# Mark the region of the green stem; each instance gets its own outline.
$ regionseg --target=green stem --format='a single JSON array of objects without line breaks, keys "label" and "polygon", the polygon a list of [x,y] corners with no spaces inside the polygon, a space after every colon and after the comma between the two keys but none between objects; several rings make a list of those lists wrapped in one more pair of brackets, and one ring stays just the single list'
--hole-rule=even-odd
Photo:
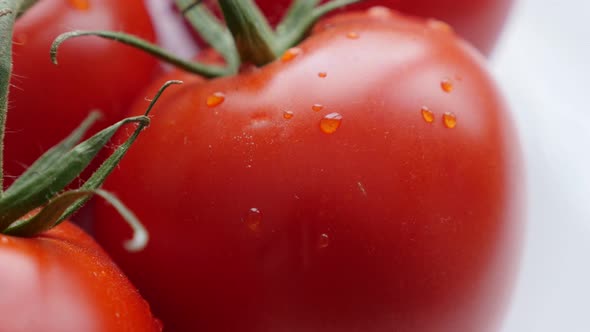
[{"label": "green stem", "polygon": [[51,46],[50,53],[51,61],[56,65],[59,46],[65,41],[71,38],[75,38],[85,36],[95,36],[116,41],[142,50],[164,61],[172,64],[184,70],[201,75],[208,78],[228,75],[231,74],[231,69],[227,67],[203,64],[198,62],[188,61],[177,57],[173,54],[143,39],[124,33],[108,31],[73,31],[62,34],[56,38]]},{"label": "green stem", "polygon": [[282,28],[278,44],[276,46],[276,50],[281,53],[299,43],[307,34],[313,25],[323,16],[334,10],[354,3],[360,2],[363,0],[333,0],[309,10],[309,6],[315,2],[317,5],[317,1],[311,0],[298,0],[292,5],[293,11],[292,15],[297,15],[296,17],[286,16],[285,20],[278,26],[289,24],[288,28]]},{"label": "green stem", "polygon": [[240,61],[238,52],[231,34],[222,22],[215,17],[203,4],[194,0],[175,0],[177,6],[191,25],[207,43],[222,55],[231,71],[235,73],[239,67]]},{"label": "green stem", "polygon": [[315,8],[312,14],[312,19],[313,17],[314,22],[323,16],[336,9],[338,9],[351,4],[362,2],[364,0],[332,0],[328,2]]},{"label": "green stem", "polygon": [[278,36],[283,36],[291,32],[298,27],[302,18],[310,15],[315,7],[319,4],[320,0],[294,0],[281,21],[276,28],[276,32]]},{"label": "green stem", "polygon": [[268,22],[260,10],[252,0],[219,0],[219,4],[225,18],[226,23],[234,39],[242,63],[251,63],[260,66],[271,62],[278,56],[275,47],[275,36]]},{"label": "green stem", "polygon": [[3,193],[3,160],[5,128],[8,105],[8,97],[10,84],[10,80],[12,72],[12,40],[15,21],[18,13],[22,13],[26,9],[30,7],[35,1],[31,0],[0,0],[0,197]]}]

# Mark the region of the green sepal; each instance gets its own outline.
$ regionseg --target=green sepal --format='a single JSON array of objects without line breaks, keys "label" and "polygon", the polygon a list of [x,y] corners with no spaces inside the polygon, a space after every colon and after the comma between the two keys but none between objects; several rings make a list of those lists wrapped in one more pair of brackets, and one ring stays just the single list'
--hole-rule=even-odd
[{"label": "green sepal", "polygon": [[124,218],[133,230],[133,239],[124,242],[124,246],[128,251],[135,252],[142,250],[147,244],[149,237],[148,232],[133,213],[119,200],[115,196],[108,192],[100,189],[94,190],[72,190],[61,194],[52,200],[36,214],[27,219],[19,220],[14,223],[3,232],[3,234],[22,237],[29,237],[46,231],[58,225],[65,219],[64,217],[74,204],[79,201],[88,199],[94,195],[99,195],[110,203]]},{"label": "green sepal", "polygon": [[[58,149],[52,149],[47,152],[50,156],[43,155],[40,163],[36,165],[38,172],[28,172],[27,177],[19,181],[18,186],[8,188],[0,200],[0,230],[3,231],[16,220],[34,209],[46,203],[71,182],[87,167],[100,150],[107,143],[117,130],[127,123],[138,122],[147,125],[150,119],[145,116],[138,116],[124,119],[96,134],[87,140],[79,144],[64,154]],[[59,160],[55,160],[53,154],[59,154]]]},{"label": "green sepal", "polygon": [[51,165],[57,162],[69,151],[77,144],[79,143],[89,129],[102,115],[98,112],[93,110],[87,117],[70,135],[46,152],[31,165],[21,176],[16,179],[10,187],[9,190],[15,191],[22,190],[22,188],[27,187],[32,179],[33,174],[43,173]]},{"label": "green sepal", "polygon": [[[95,190],[99,188],[110,174],[117,166],[127,151],[137,138],[143,129],[148,124],[140,123],[131,136],[113,152],[80,188],[83,190]],[[182,81],[174,80],[166,82],[158,91],[152,100],[145,113],[144,116],[148,116],[158,99],[167,87],[174,84],[182,84]],[[70,206],[58,222],[58,223],[72,215],[88,201],[90,197],[86,197],[80,199]],[[133,229],[132,220],[126,219]],[[117,204],[111,202],[114,206]],[[122,213],[121,213],[124,217],[126,216]]]},{"label": "green sepal", "polygon": [[56,226],[64,213],[73,203],[83,198],[90,197],[93,193],[92,191],[72,190],[61,194],[51,201],[36,214],[28,218],[16,221],[2,233],[4,234],[23,237],[29,237],[46,231]]},{"label": "green sepal", "polygon": [[239,55],[234,42],[233,37],[222,21],[221,21],[202,3],[196,3],[195,0],[175,0],[177,6],[191,25],[199,34],[201,38],[222,55],[227,65],[228,71],[227,75],[235,74],[238,72],[240,61]]},{"label": "green sepal", "polygon": [[317,6],[321,0],[297,0],[292,2],[282,19],[275,29],[277,36],[281,37],[289,33],[298,28],[300,24],[301,18],[306,17],[311,15],[313,11]]},{"label": "green sepal", "polygon": [[276,38],[274,32],[263,14],[253,0],[219,0],[218,4],[224,16],[227,27],[233,36],[234,42],[242,63],[251,63],[260,66],[271,62],[276,59],[277,55],[275,51]]}]

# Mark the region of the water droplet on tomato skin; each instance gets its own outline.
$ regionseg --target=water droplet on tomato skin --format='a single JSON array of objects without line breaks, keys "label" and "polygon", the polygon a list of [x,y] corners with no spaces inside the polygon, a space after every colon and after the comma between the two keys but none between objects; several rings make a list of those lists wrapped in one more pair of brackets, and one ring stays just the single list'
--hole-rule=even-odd
[{"label": "water droplet on tomato skin", "polygon": [[281,57],[281,61],[284,62],[288,62],[292,60],[298,56],[302,53],[302,50],[300,48],[294,47],[293,48],[289,48],[289,49],[285,51]]},{"label": "water droplet on tomato skin", "polygon": [[284,111],[283,114],[283,118],[288,120],[293,118],[294,114],[293,112],[289,111]]},{"label": "water droplet on tomato skin", "polygon": [[328,134],[333,134],[340,127],[342,120],[342,115],[338,113],[330,113],[320,120],[320,129],[323,133]]},{"label": "water droplet on tomato skin", "polygon": [[324,109],[324,106],[321,104],[313,104],[311,108],[313,111],[318,112]]},{"label": "water droplet on tomato skin", "polygon": [[360,35],[356,32],[348,32],[346,36],[349,39],[359,39],[360,37]]},{"label": "water droplet on tomato skin", "polygon": [[330,239],[329,237],[326,233],[322,233],[319,237],[318,242],[318,247],[321,249],[327,248],[328,247],[330,243]]},{"label": "water droplet on tomato skin", "polygon": [[250,208],[245,216],[244,215],[243,221],[246,226],[252,231],[259,231],[261,226],[262,220],[262,213],[256,208]]},{"label": "water droplet on tomato skin", "polygon": [[90,1],[88,0],[68,0],[68,2],[73,9],[79,10],[86,11],[90,9]]},{"label": "water droplet on tomato skin", "polygon": [[220,92],[215,92],[207,97],[206,103],[208,107],[212,108],[218,106],[224,102],[225,101],[225,97],[224,93]]},{"label": "water droplet on tomato skin", "polygon": [[443,79],[440,84],[441,88],[444,92],[448,93],[452,92],[452,91],[454,87],[452,82],[448,79]]},{"label": "water droplet on tomato skin", "polygon": [[323,78],[327,77],[327,72],[319,72],[318,75],[318,77]]},{"label": "water droplet on tomato skin", "polygon": [[448,128],[451,129],[455,127],[457,123],[457,119],[455,114],[451,112],[445,112],[443,115],[443,123],[447,129]]},{"label": "water droplet on tomato skin", "polygon": [[421,109],[421,114],[425,122],[430,123],[434,122],[435,118],[434,114],[428,107],[424,106]]}]

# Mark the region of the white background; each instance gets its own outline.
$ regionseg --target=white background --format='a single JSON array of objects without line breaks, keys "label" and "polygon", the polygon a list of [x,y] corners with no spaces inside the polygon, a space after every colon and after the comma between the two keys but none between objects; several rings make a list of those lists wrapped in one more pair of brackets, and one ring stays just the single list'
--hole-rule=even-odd
[{"label": "white background", "polygon": [[510,102],[521,133],[528,167],[529,217],[527,240],[522,271],[512,307],[502,332],[586,332],[590,330],[590,76],[590,0],[519,0],[508,26],[492,60],[493,69]]},{"label": "white background", "polygon": [[[492,69],[510,102],[520,131],[527,163],[529,221],[522,269],[513,304],[506,320],[503,332],[590,332],[590,85],[590,0],[517,0],[517,4],[501,41],[492,59]],[[164,46],[188,57],[196,50],[187,50],[183,35],[178,30],[178,21],[173,19],[158,28],[174,32],[176,40],[162,40]],[[173,15],[166,1],[146,0],[159,16]]]}]

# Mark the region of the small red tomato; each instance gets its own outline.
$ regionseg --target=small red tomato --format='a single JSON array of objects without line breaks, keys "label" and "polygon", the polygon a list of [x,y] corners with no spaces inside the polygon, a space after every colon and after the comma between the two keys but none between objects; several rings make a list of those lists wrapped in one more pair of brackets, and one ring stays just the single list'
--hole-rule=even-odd
[{"label": "small red tomato", "polygon": [[0,234],[0,317],[0,331],[13,332],[113,332],[119,331],[134,332],[162,331],[161,323],[153,317],[148,304],[102,249],[83,231],[69,222],[65,222],[51,230],[30,238],[21,238]]},{"label": "small red tomato", "polygon": [[49,56],[50,45],[59,34],[76,29],[124,31],[152,41],[155,39],[150,19],[142,0],[44,0],[37,3],[18,19],[14,30],[13,57],[14,66],[9,97],[10,113],[7,119],[7,129],[5,143],[5,171],[8,185],[11,178],[20,174],[43,152],[61,140],[65,134],[70,132],[93,110],[100,110],[104,115],[104,125],[120,120],[139,91],[145,87],[154,75],[158,62],[150,56],[129,47],[97,38],[80,39],[63,45],[59,50],[59,66],[52,65]]}]

